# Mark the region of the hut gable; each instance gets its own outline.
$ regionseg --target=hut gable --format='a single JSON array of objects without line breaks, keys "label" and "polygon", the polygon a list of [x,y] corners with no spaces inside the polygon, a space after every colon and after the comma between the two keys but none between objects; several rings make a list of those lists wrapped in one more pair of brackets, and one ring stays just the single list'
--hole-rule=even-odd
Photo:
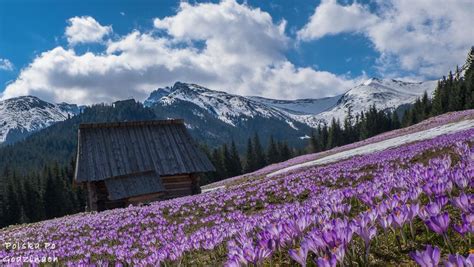
[{"label": "hut gable", "polygon": [[75,179],[76,183],[95,183],[104,182],[108,192],[108,199],[113,200],[159,192],[167,189],[163,184],[161,177],[168,177],[178,175],[191,175],[215,170],[204,153],[198,149],[186,129],[183,120],[164,120],[162,121],[146,121],[111,123],[81,124],[78,133],[78,146]]}]

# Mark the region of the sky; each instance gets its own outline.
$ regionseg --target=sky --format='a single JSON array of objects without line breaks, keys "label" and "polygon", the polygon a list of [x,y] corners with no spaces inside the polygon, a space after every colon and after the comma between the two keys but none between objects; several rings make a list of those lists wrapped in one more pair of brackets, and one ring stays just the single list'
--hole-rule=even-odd
[{"label": "sky", "polygon": [[469,49],[474,43],[474,0],[366,0],[362,1],[310,0],[284,0],[268,1],[256,0],[188,1],[184,2],[163,0],[68,0],[0,0],[0,100],[25,95],[34,95],[48,101],[88,104],[131,98],[142,100],[158,87],[171,86],[177,81],[195,83],[217,90],[244,95],[255,95],[281,99],[316,98],[339,94],[371,77],[394,78],[409,81],[435,80],[464,62]]}]

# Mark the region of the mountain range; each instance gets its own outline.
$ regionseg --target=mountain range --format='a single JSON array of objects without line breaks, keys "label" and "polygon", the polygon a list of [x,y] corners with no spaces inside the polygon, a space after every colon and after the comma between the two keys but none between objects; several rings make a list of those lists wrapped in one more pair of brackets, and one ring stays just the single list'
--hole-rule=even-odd
[{"label": "mountain range", "polygon": [[[152,92],[144,102],[145,107],[152,108],[158,118],[184,118],[188,128],[195,137],[214,143],[250,135],[256,132],[263,135],[272,135],[280,139],[285,139],[296,143],[308,137],[311,129],[321,123],[329,123],[332,118],[343,120],[350,108],[354,114],[368,109],[374,103],[378,109],[388,109],[392,110],[402,105],[412,103],[425,92],[431,95],[436,86],[436,81],[419,82],[415,83],[396,80],[372,78],[348,90],[343,94],[330,97],[314,99],[279,100],[253,96],[242,96],[209,89],[199,85],[187,83],[177,82],[171,87],[160,88]],[[79,113],[81,109],[78,105],[64,103],[56,104],[47,102],[33,96],[24,96],[0,101],[0,143],[9,144],[17,141],[56,122],[62,121]]]},{"label": "mountain range", "polygon": [[74,104],[69,104],[65,103],[55,104],[50,103],[33,96],[23,96],[0,101],[0,144],[8,144],[22,139],[33,133],[49,126],[56,122],[65,120],[70,117],[76,115],[80,112],[80,108]]}]

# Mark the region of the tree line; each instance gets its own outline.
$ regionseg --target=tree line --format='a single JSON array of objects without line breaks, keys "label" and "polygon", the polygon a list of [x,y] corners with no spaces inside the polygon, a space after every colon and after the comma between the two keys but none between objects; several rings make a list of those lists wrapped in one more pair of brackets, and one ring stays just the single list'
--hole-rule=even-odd
[{"label": "tree line", "polygon": [[246,173],[252,172],[270,164],[281,162],[303,153],[302,151],[290,147],[286,141],[277,141],[271,135],[266,147],[263,146],[260,140],[259,134],[255,133],[253,137],[247,140],[246,152],[241,156],[234,141],[229,144],[224,144],[213,149],[204,144],[201,147],[216,168],[215,172],[209,173],[204,175],[201,180],[201,185],[207,184]]},{"label": "tree line", "polygon": [[40,174],[25,176],[18,175],[16,171],[6,168],[1,176],[0,183],[2,183],[0,195],[0,228],[8,225],[20,223],[29,223],[76,213],[84,211],[86,200],[86,195],[83,189],[79,187],[73,186],[74,160],[70,164],[61,168],[57,162],[47,166]]}]

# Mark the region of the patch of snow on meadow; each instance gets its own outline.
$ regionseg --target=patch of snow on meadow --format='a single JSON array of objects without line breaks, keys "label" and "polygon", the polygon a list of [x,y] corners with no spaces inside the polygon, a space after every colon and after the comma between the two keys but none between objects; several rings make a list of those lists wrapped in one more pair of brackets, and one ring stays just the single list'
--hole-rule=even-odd
[{"label": "patch of snow on meadow", "polygon": [[295,170],[300,168],[329,163],[355,156],[368,154],[403,145],[412,142],[429,139],[442,135],[456,132],[472,128],[474,127],[474,120],[465,120],[459,122],[451,123],[426,130],[413,133],[397,137],[374,143],[337,153],[315,160],[291,166],[271,173],[266,176],[269,177]]}]

